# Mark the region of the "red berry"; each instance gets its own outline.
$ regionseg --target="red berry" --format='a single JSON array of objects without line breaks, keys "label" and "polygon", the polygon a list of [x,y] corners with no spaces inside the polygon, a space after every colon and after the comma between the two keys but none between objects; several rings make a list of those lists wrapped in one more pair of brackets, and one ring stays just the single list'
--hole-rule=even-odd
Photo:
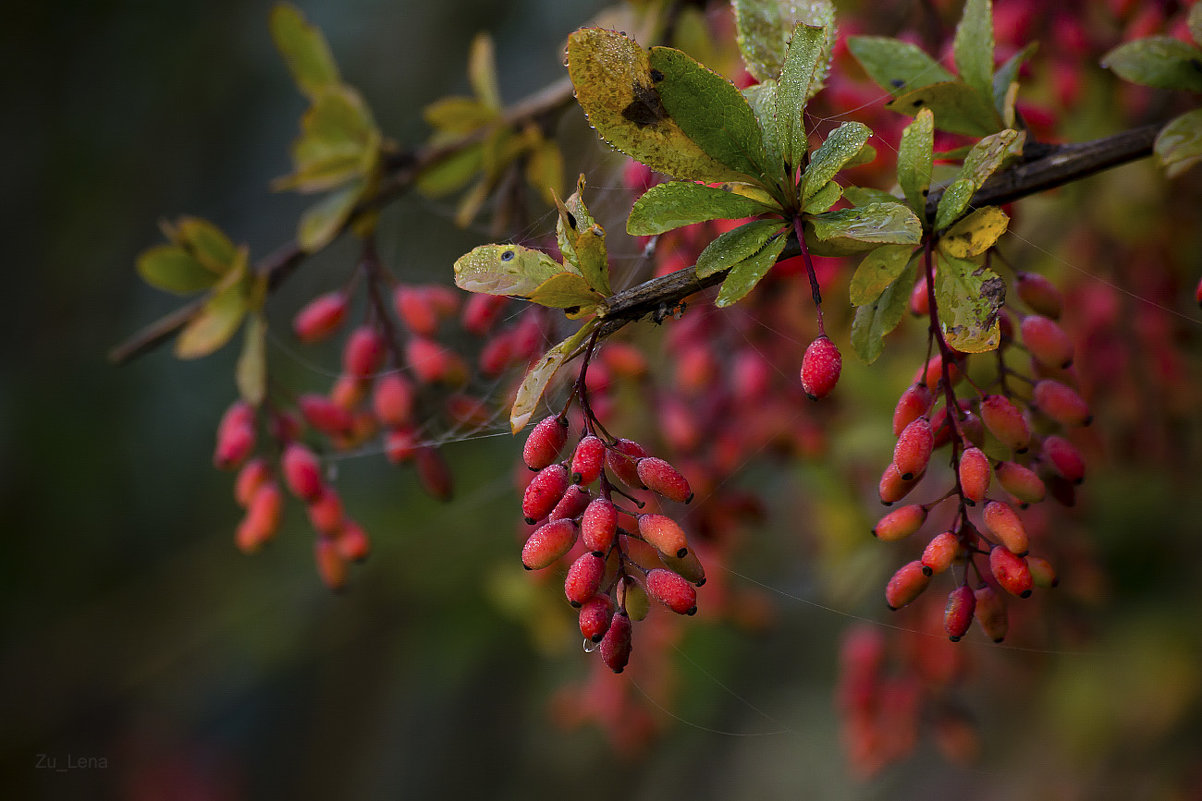
[{"label": "red berry", "polygon": [[271,478],[271,470],[265,459],[257,458],[246,462],[239,472],[235,480],[234,497],[239,506],[245,507],[249,505],[256,491]]},{"label": "red berry", "polygon": [[343,374],[337,378],[329,393],[330,400],[337,405],[349,411],[358,407],[365,397],[371,382],[364,378]]},{"label": "red berry", "polygon": [[610,624],[613,613],[613,603],[608,595],[595,595],[582,604],[579,614],[579,625],[582,635],[591,642],[597,643],[601,641]]},{"label": "red berry", "polygon": [[254,427],[247,425],[221,426],[218,431],[218,437],[213,458],[215,467],[219,469],[232,469],[238,467],[254,450],[256,439]]},{"label": "red berry", "polygon": [[522,561],[526,569],[531,570],[543,569],[552,564],[567,553],[575,543],[579,532],[577,524],[569,519],[560,519],[545,524],[531,533],[523,548]]},{"label": "red berry", "polygon": [[438,315],[427,294],[425,287],[401,284],[396,287],[393,294],[394,307],[399,318],[411,332],[419,336],[431,336],[436,333],[438,325]]},{"label": "red berry", "polygon": [[1016,290],[1019,298],[1036,313],[1055,320],[1059,318],[1062,307],[1062,299],[1061,294],[1054,284],[1045,277],[1039,274],[1024,272],[1018,272],[1016,276]]},{"label": "red berry", "polygon": [[915,477],[907,481],[902,479],[895,465],[891,462],[884,470],[878,486],[878,491],[881,502],[886,505],[890,505],[903,498],[917,485],[922,476]]},{"label": "red berry", "polygon": [[606,451],[604,443],[597,437],[591,434],[582,438],[575,449],[571,462],[572,483],[589,485],[598,479],[602,470]]},{"label": "red berry", "polygon": [[1076,391],[1063,383],[1050,379],[1045,379],[1036,383],[1033,392],[1033,402],[1043,414],[1064,426],[1076,426],[1087,425],[1093,420],[1089,407]]},{"label": "red berry", "polygon": [[1073,346],[1071,340],[1059,325],[1050,318],[1037,314],[1033,314],[1023,318],[1020,328],[1023,343],[1034,358],[1045,366],[1063,369],[1071,365],[1073,356]]},{"label": "red berry", "polygon": [[961,454],[958,472],[961,490],[965,499],[974,504],[982,502],[986,496],[991,476],[991,471],[988,458],[982,450],[976,447],[969,447]]},{"label": "red berry", "polygon": [[891,578],[886,586],[885,594],[887,603],[891,610],[895,610],[907,605],[916,599],[925,589],[929,583],[930,577],[923,569],[921,561],[912,561],[901,567]]},{"label": "red berry", "polygon": [[355,521],[348,519],[344,519],[342,527],[337,531],[334,538],[336,550],[344,560],[354,562],[361,562],[366,559],[370,552],[370,540],[364,529]]},{"label": "red berry", "polygon": [[1011,461],[997,463],[995,470],[999,485],[1023,504],[1038,503],[1046,497],[1046,485],[1035,472],[1024,466]]},{"label": "red berry", "polygon": [[927,282],[925,276],[921,276],[915,284],[912,290],[909,300],[909,307],[912,314],[917,317],[923,317],[929,315],[929,297],[927,287]]},{"label": "red berry", "polygon": [[1029,597],[1032,591],[1033,582],[1031,573],[1024,558],[1013,553],[1009,549],[999,546],[991,549],[990,554],[990,570],[999,585],[1009,593],[1024,598]]},{"label": "red berry", "polygon": [[929,461],[934,445],[934,437],[929,418],[919,417],[907,425],[899,437],[894,449],[893,462],[903,480],[910,480],[923,473]]},{"label": "red berry", "polygon": [[692,615],[696,613],[696,589],[685,578],[670,570],[658,568],[648,572],[646,586],[649,596],[679,614]]},{"label": "red berry", "polygon": [[286,446],[281,459],[282,471],[286,485],[291,493],[302,500],[309,501],[316,499],[324,488],[319,460],[315,454],[305,446],[295,442]]},{"label": "red berry", "polygon": [[293,330],[298,339],[306,343],[313,343],[324,339],[340,327],[345,317],[347,309],[347,298],[342,292],[333,292],[319,296],[311,301],[298,312],[293,321]]},{"label": "red berry", "polygon": [[666,516],[658,514],[645,514],[638,517],[638,528],[642,539],[662,553],[679,557],[684,557],[688,551],[685,533],[675,521]]},{"label": "red berry", "polygon": [[522,509],[526,522],[531,524],[548,516],[564,495],[569,485],[567,468],[561,464],[553,464],[538,472],[527,486],[523,496]]},{"label": "red berry", "polygon": [[375,383],[372,395],[372,407],[377,420],[385,426],[394,427],[412,424],[416,391],[411,381],[399,373],[389,373],[378,378]]},{"label": "red berry", "polygon": [[466,366],[458,355],[431,339],[420,337],[411,337],[405,345],[406,361],[419,381],[428,384],[435,383],[462,384],[468,376]]},{"label": "red berry", "polygon": [[453,481],[449,466],[438,450],[432,446],[419,446],[415,452],[415,464],[419,483],[425,492],[434,499],[445,502],[451,500],[453,493]]},{"label": "red berry", "polygon": [[687,479],[668,462],[656,457],[643,457],[636,461],[636,472],[642,485],[668,499],[680,503],[689,503],[694,496]]},{"label": "red berry", "polygon": [[964,636],[973,621],[976,604],[976,597],[972,589],[966,585],[960,585],[949,594],[945,608],[944,619],[944,628],[952,642],[958,641]]},{"label": "red berry", "polygon": [[387,459],[393,464],[399,464],[413,458],[417,454],[419,440],[416,429],[407,426],[387,431],[384,436],[384,451]]},{"label": "red berry", "polygon": [[344,509],[343,504],[337,492],[328,486],[324,486],[319,494],[307,504],[307,510],[310,522],[314,529],[320,533],[328,535],[333,535],[342,528],[344,521]]},{"label": "red berry", "polygon": [[589,599],[594,596],[599,588],[606,570],[606,564],[605,559],[592,553],[584,553],[575,560],[569,568],[565,580],[565,595],[573,607],[580,607]]},{"label": "red berry", "polygon": [[555,461],[566,442],[568,424],[566,419],[554,416],[550,416],[540,421],[531,431],[523,448],[523,460],[531,470],[541,470]]},{"label": "red berry", "polygon": [[387,351],[387,346],[383,335],[373,327],[362,326],[355,329],[348,338],[343,353],[343,367],[346,373],[355,377],[363,378],[372,376],[383,364]]},{"label": "red berry", "polygon": [[1030,438],[1030,430],[1020,409],[1002,395],[988,395],[981,401],[980,414],[984,424],[999,442],[1018,453],[1022,453],[1027,450]]},{"label": "red berry", "polygon": [[840,352],[833,342],[823,334],[811,342],[804,355],[800,376],[803,390],[811,400],[817,400],[829,394],[837,383],[841,371],[842,361]]},{"label": "red berry", "polygon": [[887,514],[879,520],[872,532],[877,538],[883,541],[893,541],[903,539],[918,530],[926,520],[927,510],[921,505],[913,504],[902,507]]},{"label": "red berry", "polygon": [[235,539],[237,547],[245,553],[252,553],[256,551],[275,534],[281,518],[283,506],[283,497],[276,483],[268,480],[257,488],[249,502],[246,514],[237,528]]},{"label": "red berry", "polygon": [[998,643],[1002,642],[1007,632],[1008,626],[1008,619],[1004,601],[989,585],[983,585],[973,590],[976,602],[975,609],[975,618],[984,632],[993,642]]},{"label": "red berry", "polygon": [[549,519],[553,520],[566,518],[573,519],[580,517],[587,507],[592,497],[589,491],[578,485],[574,485],[569,487],[562,498],[551,511]]},{"label": "red berry", "polygon": [[354,418],[346,408],[337,404],[326,396],[314,393],[307,393],[297,398],[297,404],[302,416],[311,427],[329,436],[338,436],[347,434],[352,428],[354,424]]},{"label": "red berry", "polygon": [[1022,556],[1028,552],[1028,536],[1018,515],[1011,507],[1001,501],[990,501],[985,507],[983,515],[983,521],[986,527],[1004,547],[1014,554]]},{"label": "red berry", "polygon": [[340,554],[334,538],[326,536],[319,536],[315,543],[315,559],[319,575],[328,588],[337,592],[344,588],[347,580],[348,566],[347,560]]},{"label": "red berry", "polygon": [[908,387],[901,395],[895,407],[892,422],[894,437],[899,436],[906,427],[914,420],[921,416],[926,415],[932,403],[933,395],[926,384],[916,383]]},{"label": "red berry", "polygon": [[1084,460],[1079,451],[1067,440],[1062,437],[1053,435],[1045,438],[1042,444],[1042,455],[1051,465],[1057,474],[1073,484],[1079,484],[1084,480],[1085,466]]},{"label": "red berry", "polygon": [[605,498],[595,498],[586,508],[581,519],[582,539],[585,548],[593,553],[603,555],[607,553],[613,542],[616,533],[617,517],[618,513],[612,502]]},{"label": "red berry", "polygon": [[606,461],[609,468],[621,482],[633,488],[645,488],[637,473],[637,459],[648,456],[647,452],[639,443],[626,439],[618,439],[607,451]]},{"label": "red berry", "polygon": [[600,643],[600,651],[603,662],[615,673],[621,673],[628,663],[632,648],[632,624],[629,616],[620,610],[613,618]]},{"label": "red berry", "polygon": [[935,574],[945,572],[960,554],[961,549],[959,539],[955,533],[950,531],[946,531],[937,535],[930,540],[924,550],[920,561],[929,574]]},{"label": "red berry", "polygon": [[467,331],[477,336],[483,336],[489,332],[497,320],[508,301],[508,297],[502,296],[473,293],[468,299],[464,307],[461,319],[462,327]]}]

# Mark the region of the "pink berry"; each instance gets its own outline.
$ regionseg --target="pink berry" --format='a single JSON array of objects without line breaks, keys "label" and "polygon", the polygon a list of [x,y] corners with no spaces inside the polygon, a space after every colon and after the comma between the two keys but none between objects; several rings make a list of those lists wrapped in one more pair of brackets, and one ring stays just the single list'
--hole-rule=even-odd
[{"label": "pink berry", "polygon": [[644,457],[636,461],[636,472],[641,483],[649,489],[670,500],[680,503],[689,503],[694,496],[687,479],[668,462],[656,457]]},{"label": "pink berry", "polygon": [[911,504],[890,512],[880,519],[871,532],[881,541],[894,541],[902,539],[917,531],[925,521],[927,513],[923,505]]},{"label": "pink berry", "polygon": [[1004,547],[1012,553],[1022,557],[1027,553],[1029,546],[1028,536],[1018,514],[1006,503],[999,501],[991,501],[984,507],[983,520],[985,526]]},{"label": "pink berry", "polygon": [[980,503],[984,500],[990,483],[991,473],[988,458],[982,450],[976,447],[969,447],[961,454],[958,472],[961,489],[965,500],[973,504]]},{"label": "pink berry", "polygon": [[685,533],[677,523],[669,517],[658,514],[646,514],[638,516],[638,527],[641,538],[661,553],[682,557],[686,555],[688,551]]},{"label": "pink berry", "polygon": [[281,458],[283,476],[289,491],[295,496],[306,501],[314,500],[320,495],[324,487],[319,460],[313,452],[305,446],[294,442],[286,447]]},{"label": "pink berry", "polygon": [[1066,368],[1072,363],[1073,347],[1071,340],[1059,325],[1050,318],[1037,314],[1033,314],[1023,318],[1020,328],[1023,343],[1034,358],[1041,364],[1055,368]]},{"label": "pink berry", "polygon": [[1024,558],[1013,553],[1008,548],[998,546],[991,549],[989,559],[991,572],[1001,587],[1011,594],[1024,598],[1029,597],[1032,591],[1033,583],[1032,576]]},{"label": "pink berry", "polygon": [[696,613],[696,591],[693,585],[683,577],[670,570],[657,568],[650,571],[647,575],[646,589],[650,597],[663,604],[678,614],[692,615]]},{"label": "pink berry", "polygon": [[613,503],[605,498],[595,498],[585,509],[581,520],[582,536],[584,547],[594,554],[605,555],[613,543],[616,532],[617,518],[618,513]]},{"label": "pink berry", "polygon": [[952,641],[959,641],[967,631],[973,621],[976,604],[976,597],[972,589],[966,585],[960,585],[949,594],[945,608],[944,621],[945,630]]},{"label": "pink berry", "polygon": [[569,568],[565,580],[565,595],[573,607],[580,607],[598,591],[606,569],[606,560],[592,553],[584,553],[575,560]]},{"label": "pink berry", "polygon": [[569,519],[560,519],[545,524],[531,533],[522,549],[522,563],[527,570],[536,570],[548,567],[568,552],[576,542],[579,530],[575,522]]},{"label": "pink berry", "polygon": [[579,614],[579,625],[582,635],[592,642],[597,643],[601,641],[610,624],[613,613],[613,603],[608,595],[595,595],[582,604]]},{"label": "pink berry", "polygon": [[632,626],[630,617],[623,611],[619,611],[612,619],[609,627],[600,643],[600,651],[603,662],[615,673],[621,673],[628,663],[632,648]]},{"label": "pink berry", "polygon": [[347,307],[347,298],[342,292],[332,292],[319,296],[311,301],[296,314],[293,321],[293,330],[298,339],[305,343],[314,343],[327,337],[341,326],[345,318]]},{"label": "pink berry", "polygon": [[523,515],[527,523],[532,523],[547,517],[563,497],[569,487],[569,478],[567,468],[561,464],[553,464],[538,472],[528,484],[524,493],[522,504]]},{"label": "pink berry", "polygon": [[382,366],[387,353],[387,346],[383,335],[373,327],[361,326],[353,331],[347,340],[343,354],[343,367],[346,373],[355,377],[363,378],[372,376]]},{"label": "pink berry", "polygon": [[572,481],[577,484],[590,485],[599,478],[603,467],[606,450],[604,443],[597,437],[591,434],[582,438],[575,449],[571,462]]},{"label": "pink berry", "polygon": [[372,407],[378,421],[385,426],[394,427],[406,425],[412,423],[416,394],[415,388],[410,380],[398,373],[391,373],[377,377],[372,394]]},{"label": "pink berry", "polygon": [[555,461],[566,442],[567,432],[567,419],[550,416],[540,421],[531,431],[523,448],[523,460],[531,470],[541,470]]},{"label": "pink berry", "polygon": [[837,383],[841,371],[842,363],[841,355],[837,347],[828,337],[822,335],[811,342],[804,355],[800,376],[803,390],[811,400],[817,400],[829,394]]}]

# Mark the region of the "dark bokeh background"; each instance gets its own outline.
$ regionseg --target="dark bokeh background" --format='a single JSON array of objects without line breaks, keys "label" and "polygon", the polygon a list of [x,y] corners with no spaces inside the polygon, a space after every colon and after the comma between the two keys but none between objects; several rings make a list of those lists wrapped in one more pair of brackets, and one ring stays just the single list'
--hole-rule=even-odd
[{"label": "dark bokeh background", "polygon": [[[1186,774],[1199,746],[1198,549],[1198,421],[1184,414],[1145,462],[1101,468],[1081,520],[1114,576],[1085,618],[1100,635],[1088,648],[1030,655],[1030,669],[1013,652],[980,681],[1022,681],[1026,670],[1047,669],[1053,677],[1038,692],[1007,704],[1005,688],[986,687],[978,711],[987,732],[985,759],[977,769],[947,768],[929,753],[867,785],[846,776],[831,697],[837,639],[847,612],[880,607],[848,604],[833,611],[786,599],[774,629],[756,636],[698,626],[684,643],[676,720],[643,761],[616,759],[596,730],[560,731],[548,719],[550,692],[587,670],[577,649],[540,645],[507,609],[525,597],[507,522],[514,514],[509,478],[514,447],[505,436],[453,444],[461,500],[439,508],[378,458],[351,459],[340,466],[340,488],[376,538],[376,552],[345,597],[332,597],[314,577],[309,533],[294,511],[277,545],[252,559],[233,548],[230,479],[210,466],[213,427],[232,394],[232,352],[181,364],[165,349],[117,369],[105,360],[106,349],[173,306],[173,300],[142,285],[132,269],[136,252],[159,239],[155,220],[188,212],[213,220],[259,255],[287,238],[303,199],[268,193],[268,181],[288,171],[287,149],[304,105],[270,45],[266,2],[60,3],[9,8],[1,28],[4,178],[8,335],[0,372],[0,502],[6,535],[0,574],[4,644],[0,656],[0,795],[13,799],[613,798],[945,797],[945,792],[1044,786],[1050,799],[1097,781],[1117,798]],[[425,134],[412,111],[444,94],[464,91],[467,44],[479,29],[494,32],[508,101],[560,77],[560,41],[599,4],[552,2],[315,2],[302,7],[326,32],[346,79],[362,89],[385,131],[410,144]],[[436,274],[480,237],[454,229],[444,209],[405,199],[389,213],[387,251],[404,254],[410,275]],[[807,598],[821,598],[796,565],[806,549],[788,536],[748,556],[746,587],[759,580]],[[337,247],[288,285],[281,307],[340,280],[326,275],[349,256]],[[1093,200],[1115,204],[1129,191],[1162,192],[1152,170],[1129,167]],[[864,522],[840,507],[819,522],[862,531]],[[847,447],[882,450],[881,432],[858,430]],[[1111,761],[1127,736],[1140,741],[1129,763]],[[291,366],[319,389],[328,378],[310,364]],[[855,565],[856,577],[892,559],[879,553]]]}]

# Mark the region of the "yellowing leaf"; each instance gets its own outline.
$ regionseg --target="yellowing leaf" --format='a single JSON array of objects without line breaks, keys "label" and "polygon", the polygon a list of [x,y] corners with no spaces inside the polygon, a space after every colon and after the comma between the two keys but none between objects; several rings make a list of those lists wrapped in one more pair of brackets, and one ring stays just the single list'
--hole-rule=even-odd
[{"label": "yellowing leaf", "polygon": [[488,33],[479,33],[473,40],[470,48],[468,70],[469,80],[477,98],[487,108],[499,113],[502,107],[498,87],[493,42]]},{"label": "yellowing leaf", "polygon": [[271,184],[274,190],[293,189],[304,192],[319,192],[335,187],[354,177],[368,174],[377,164],[381,135],[366,104],[358,92],[349,87],[339,85],[322,90],[301,120],[301,135],[293,144],[292,155],[295,169],[293,174],[277,179]]},{"label": "yellowing leaf", "polygon": [[281,2],[276,4],[271,10],[270,25],[272,37],[302,93],[314,98],[323,88],[339,83],[339,73],[325,38],[319,29],[308,22],[300,11],[293,5]]},{"label": "yellowing leaf", "polygon": [[591,289],[583,277],[575,272],[563,271],[546,280],[532,291],[528,298],[531,302],[551,308],[570,309],[585,309],[594,306],[605,298]]},{"label": "yellowing leaf", "polygon": [[690,139],[667,113],[656,87],[647,52],[630,38],[617,32],[595,28],[583,28],[570,34],[567,48],[568,68],[578,101],[594,129],[613,147],[656,170],[679,178],[712,182],[738,179],[740,174],[715,160]]},{"label": "yellowing leaf", "polygon": [[198,260],[206,268],[219,275],[224,275],[232,268],[236,253],[236,248],[232,241],[216,226],[210,222],[201,218],[186,216],[179,219],[171,230],[170,238]]},{"label": "yellowing leaf", "polygon": [[1009,219],[1005,212],[995,206],[988,206],[979,209],[970,214],[951,227],[939,240],[940,250],[948,255],[960,258],[967,258],[981,254],[990,248],[1007,229]]},{"label": "yellowing leaf", "polygon": [[565,202],[555,196],[554,201],[558,208],[557,237],[563,259],[563,268],[577,271],[584,279],[589,287],[596,292],[606,295],[611,293],[605,231],[595,220],[582,199],[584,177],[582,173],[578,178],[577,189]]},{"label": "yellowing leaf", "polygon": [[175,351],[178,358],[185,359],[196,358],[210,354],[225,344],[237,330],[247,310],[247,298],[245,277],[248,266],[248,255],[245,248],[241,248],[238,252],[233,270],[185,326],[176,340]]},{"label": "yellowing leaf", "polygon": [[187,294],[212,287],[221,277],[216,273],[205,268],[201,263],[182,248],[176,245],[159,245],[143,251],[137,258],[136,267],[137,271],[148,284],[157,288],[178,294]]},{"label": "yellowing leaf", "polygon": [[935,295],[942,333],[950,346],[964,353],[979,353],[996,349],[1000,340],[998,314],[1005,300],[1005,283],[993,271],[969,261],[948,256],[941,252],[935,279]]},{"label": "yellowing leaf", "polygon": [[883,245],[868,253],[858,266],[851,280],[849,288],[850,301],[854,307],[874,303],[891,283],[892,284],[907,266],[914,251],[914,247],[907,245]]},{"label": "yellowing leaf", "polygon": [[511,431],[515,434],[523,429],[533,415],[547,386],[559,368],[566,360],[586,339],[596,327],[598,320],[595,318],[585,323],[577,332],[549,350],[535,364],[531,366],[518,389],[510,416]]},{"label": "yellowing leaf", "polygon": [[454,135],[465,135],[498,120],[498,113],[474,98],[455,96],[448,96],[435,101],[424,108],[422,114],[426,122],[442,133]]},{"label": "yellowing leaf", "polygon": [[266,353],[266,341],[267,323],[261,312],[249,316],[245,330],[243,348],[236,365],[235,376],[237,386],[242,399],[254,406],[260,405],[266,396],[267,376]]},{"label": "yellowing leaf", "polygon": [[545,253],[511,244],[491,244],[477,247],[456,261],[454,266],[455,282],[460,288],[471,292],[527,298],[541,285],[550,278],[564,271],[562,266]]}]

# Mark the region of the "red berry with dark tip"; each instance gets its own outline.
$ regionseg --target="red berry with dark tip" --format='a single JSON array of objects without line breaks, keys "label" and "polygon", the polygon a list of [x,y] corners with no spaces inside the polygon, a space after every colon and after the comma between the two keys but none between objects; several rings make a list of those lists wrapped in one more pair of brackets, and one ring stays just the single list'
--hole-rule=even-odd
[{"label": "red berry with dark tip", "polygon": [[694,496],[687,479],[668,462],[656,457],[643,457],[636,462],[636,471],[639,479],[645,487],[670,500],[680,503],[689,503]]},{"label": "red berry with dark tip", "polygon": [[895,610],[907,605],[916,599],[925,589],[929,583],[930,577],[923,569],[921,561],[912,561],[901,567],[891,578],[886,586],[885,594],[887,603],[891,610]]},{"label": "red berry with dark tip", "polygon": [[569,486],[568,468],[561,464],[553,464],[539,471],[528,484],[524,493],[522,504],[523,515],[527,523],[533,523],[548,516],[562,498]]},{"label": "red berry with dark tip", "polygon": [[573,453],[571,464],[572,482],[578,484],[589,485],[598,479],[602,470],[606,451],[604,443],[597,437],[590,434],[581,439]]},{"label": "red berry with dark tip", "polygon": [[302,500],[309,501],[316,499],[321,493],[324,487],[319,460],[311,450],[298,443],[292,443],[284,449],[281,461],[284,480],[291,493]]},{"label": "red berry with dark tip", "polygon": [[1045,379],[1037,382],[1033,390],[1033,401],[1037,408],[1048,417],[1064,426],[1077,426],[1088,425],[1093,419],[1088,405],[1075,390],[1060,382],[1050,379]]},{"label": "red berry with dark tip", "polygon": [[549,516],[550,520],[563,519],[572,519],[580,517],[587,507],[592,497],[589,491],[578,485],[572,485],[565,493],[563,497],[552,510]]},{"label": "red berry with dark tip", "polygon": [[1062,308],[1062,298],[1061,294],[1054,284],[1045,277],[1039,274],[1024,272],[1018,272],[1016,276],[1016,289],[1019,299],[1035,312],[1046,317],[1054,320],[1059,318]]},{"label": "red berry with dark tip", "polygon": [[907,481],[902,478],[896,466],[891,462],[884,471],[878,485],[878,492],[881,502],[886,505],[890,505],[904,498],[920,480],[922,476],[917,476]]},{"label": "red berry with dark tip", "polygon": [[616,531],[618,513],[613,503],[605,498],[596,498],[588,504],[581,518],[582,540],[585,548],[594,553],[601,554],[606,554],[613,543]]},{"label": "red berry with dark tip", "polygon": [[373,327],[361,326],[353,331],[347,340],[343,355],[343,368],[348,375],[362,378],[372,376],[383,364],[387,351],[387,346],[383,335]]},{"label": "red berry with dark tip", "polygon": [[398,373],[390,373],[377,378],[372,393],[372,405],[374,413],[381,424],[392,427],[408,425],[412,423],[416,393],[414,386],[409,379]]},{"label": "red berry with dark tip", "polygon": [[933,398],[932,392],[926,384],[916,383],[906,389],[899,398],[894,411],[892,422],[894,437],[899,436],[906,427],[914,420],[921,416],[926,415],[931,406]]},{"label": "red berry with dark tip", "polygon": [[554,416],[550,416],[540,421],[531,431],[523,447],[523,460],[531,470],[540,470],[550,465],[556,460],[566,441],[567,435],[567,420]]},{"label": "red berry with dark tip", "polygon": [[1073,345],[1068,336],[1060,326],[1050,318],[1037,314],[1032,314],[1022,320],[1020,328],[1023,343],[1034,358],[1043,365],[1055,368],[1065,368],[1071,365],[1073,357]]},{"label": "red berry with dark tip", "polygon": [[837,384],[841,372],[842,358],[837,346],[823,334],[811,342],[804,355],[800,376],[803,390],[811,400],[817,400],[829,394]]},{"label": "red berry with dark tip", "polygon": [[311,301],[298,312],[293,320],[293,330],[298,339],[305,343],[314,343],[327,337],[341,326],[345,318],[348,303],[346,296],[340,292],[332,292],[319,296]]},{"label": "red berry with dark tip", "polygon": [[584,553],[574,561],[568,570],[565,580],[565,594],[569,602],[576,607],[581,607],[587,600],[595,595],[605,574],[606,564],[604,559],[592,553]]},{"label": "red berry with dark tip", "polygon": [[944,628],[952,642],[958,641],[966,634],[974,618],[976,603],[976,597],[972,589],[966,585],[960,585],[949,594],[945,608],[944,619]]},{"label": "red berry with dark tip", "polygon": [[696,591],[693,585],[683,577],[670,570],[658,568],[650,571],[647,575],[646,589],[650,597],[663,604],[678,614],[693,615],[697,612],[696,599]]},{"label": "red berry with dark tip", "polygon": [[1000,586],[1008,592],[1019,597],[1025,598],[1031,595],[1033,584],[1032,576],[1025,559],[1011,552],[1008,548],[997,546],[991,549],[989,559],[991,572]]},{"label": "red berry with dark tip", "polygon": [[894,541],[902,539],[912,534],[920,528],[925,521],[927,512],[923,506],[918,504],[911,504],[890,512],[880,519],[871,532],[881,541]]},{"label": "red berry with dark tip", "polygon": [[1029,543],[1028,536],[1018,514],[1008,505],[1000,501],[990,501],[985,507],[983,515],[983,521],[987,530],[992,533],[997,541],[1012,553],[1021,556],[1027,554]]},{"label": "red berry with dark tip", "polygon": [[965,500],[974,504],[982,502],[985,498],[990,482],[991,472],[988,458],[982,450],[976,447],[969,447],[961,454],[958,471],[958,475],[962,492]]},{"label": "red berry with dark tip", "polygon": [[1042,444],[1042,454],[1058,475],[1074,485],[1083,482],[1085,471],[1085,462],[1079,451],[1067,440],[1062,437],[1053,435],[1045,438]]},{"label": "red berry with dark tip", "polygon": [[569,519],[560,519],[545,524],[530,534],[523,548],[522,559],[524,567],[529,570],[536,570],[548,567],[571,550],[576,541],[579,531],[575,522]]},{"label": "red berry with dark tip", "polygon": [[621,611],[613,616],[609,627],[603,636],[599,648],[603,662],[615,673],[621,673],[628,663],[632,649],[632,626],[630,617]]},{"label": "red berry with dark tip", "polygon": [[1030,430],[1020,409],[1002,395],[988,395],[981,401],[980,415],[985,426],[995,438],[1005,446],[1021,454],[1027,450],[1030,439]]},{"label": "red berry with dark tip", "polygon": [[675,521],[668,517],[658,514],[646,514],[638,516],[638,528],[642,539],[662,553],[678,557],[684,557],[688,552],[685,532],[681,528]]},{"label": "red berry with dark tip", "polygon": [[934,574],[946,571],[961,552],[959,539],[955,533],[950,531],[946,531],[937,535],[930,540],[924,550],[920,561],[928,573]]},{"label": "red berry with dark tip", "polygon": [[591,598],[586,600],[581,607],[578,618],[580,630],[583,636],[592,642],[597,643],[601,641],[610,624],[614,608],[611,598],[607,595],[595,595]]},{"label": "red berry with dark tip", "polygon": [[637,471],[637,460],[648,455],[647,451],[638,443],[627,439],[618,439],[608,450],[606,458],[607,465],[617,478],[628,486],[635,488],[644,488]]},{"label": "red berry with dark tip", "polygon": [[934,437],[930,420],[925,417],[919,417],[908,424],[900,435],[894,449],[893,462],[903,480],[910,480],[924,472],[929,461],[934,445]]}]

